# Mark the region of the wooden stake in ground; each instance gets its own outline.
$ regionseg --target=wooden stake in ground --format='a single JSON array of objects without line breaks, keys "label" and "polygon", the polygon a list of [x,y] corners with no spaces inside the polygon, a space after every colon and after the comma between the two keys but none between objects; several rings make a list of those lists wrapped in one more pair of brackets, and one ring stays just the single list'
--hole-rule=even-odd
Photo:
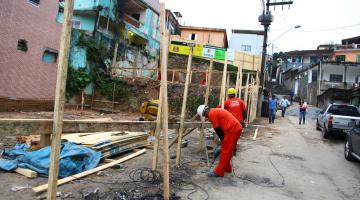
[{"label": "wooden stake in ground", "polygon": [[[236,86],[235,84],[236,95],[234,96],[238,97],[239,95],[238,96],[239,92],[240,78],[240,68],[238,65],[238,69],[236,77]],[[240,92],[241,94],[241,91]]]},{"label": "wooden stake in ground", "polygon": [[111,71],[113,75],[116,71],[115,69],[117,56],[118,46],[119,44],[117,40],[114,47],[114,52],[111,64]]},{"label": "wooden stake in ground", "polygon": [[162,100],[162,88],[160,88],[159,97],[158,108],[156,124],[156,128],[154,136],[155,137],[154,144],[153,156],[152,165],[152,170],[156,170],[157,169],[158,155],[159,142],[160,138],[161,126],[161,120]]},{"label": "wooden stake in ground", "polygon": [[181,149],[182,141],[182,136],[184,129],[185,116],[186,112],[186,107],[187,101],[188,91],[190,80],[191,69],[192,57],[192,48],[191,48],[189,53],[187,67],[185,84],[184,89],[182,106],[180,118],[179,137],[178,141],[176,159],[176,165],[179,166],[180,164]]},{"label": "wooden stake in ground", "polygon": [[245,87],[244,101],[246,105],[246,108],[249,109],[248,100],[249,85],[249,81],[250,75],[248,72],[247,74],[246,87],[245,85],[246,89]]},{"label": "wooden stake in ground", "polygon": [[227,52],[225,52],[225,58],[224,65],[223,74],[221,88],[220,94],[220,98],[221,108],[224,108],[225,96],[226,79],[227,75]]},{"label": "wooden stake in ground", "polygon": [[62,28],[61,41],[60,40],[59,60],[57,73],[57,77],[55,97],[54,113],[53,136],[51,144],[50,166],[48,183],[49,185],[49,189],[47,195],[47,200],[55,200],[57,191],[57,184],[59,168],[59,161],[60,153],[61,139],[63,120],[63,115],[65,99],[66,79],[67,79],[68,63],[70,47],[70,43],[72,26],[72,18],[73,14],[74,0],[66,0],[64,10],[64,20]]},{"label": "wooden stake in ground", "polygon": [[[207,80],[207,84],[205,96],[204,105],[208,105],[210,92],[211,84],[212,73],[213,67],[213,59],[211,59],[209,68],[208,73]],[[205,118],[202,117],[201,119],[202,123],[202,127],[200,129],[201,136],[200,137],[200,149],[204,148],[203,147],[203,144],[205,140],[204,135],[205,137],[204,128]],[[205,147],[206,149],[206,146]]]},{"label": "wooden stake in ground", "polygon": [[242,96],[242,89],[243,75],[243,65],[240,66],[239,82],[239,88],[237,89],[238,93],[238,98],[240,98],[241,100]]},{"label": "wooden stake in ground", "polygon": [[230,87],[230,73],[228,72],[227,76],[226,87],[225,91],[226,95],[225,96],[225,100],[229,99],[228,98],[227,91]]},{"label": "wooden stake in ground", "polygon": [[170,196],[169,170],[169,160],[168,137],[168,107],[167,84],[167,70],[168,54],[169,34],[166,30],[165,23],[165,4],[161,2],[160,18],[161,40],[161,73],[162,103],[162,122],[163,144],[163,187],[164,193],[163,195],[165,200],[169,200]]}]

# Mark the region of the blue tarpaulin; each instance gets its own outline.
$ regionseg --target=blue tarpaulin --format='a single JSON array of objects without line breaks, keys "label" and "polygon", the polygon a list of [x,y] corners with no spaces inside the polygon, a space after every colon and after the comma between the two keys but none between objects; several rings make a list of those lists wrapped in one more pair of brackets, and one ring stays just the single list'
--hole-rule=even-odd
[{"label": "blue tarpaulin", "polygon": [[[39,150],[29,152],[26,144],[18,144],[12,149],[7,149],[3,151],[2,156],[4,159],[0,160],[0,169],[8,171],[14,170],[18,167],[30,169],[37,172],[38,175],[47,177],[50,166],[50,147],[46,147]],[[73,143],[69,142],[65,142],[61,144],[61,148],[59,164],[59,178],[67,177],[96,167],[101,159],[101,153],[95,151],[83,146],[77,145]]]}]

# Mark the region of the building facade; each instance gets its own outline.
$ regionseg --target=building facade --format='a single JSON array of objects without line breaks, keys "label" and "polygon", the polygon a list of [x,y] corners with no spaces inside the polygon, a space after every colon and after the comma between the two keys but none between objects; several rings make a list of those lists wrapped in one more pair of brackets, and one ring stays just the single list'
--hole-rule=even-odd
[{"label": "building facade", "polygon": [[33,99],[54,100],[57,68],[57,60],[61,31],[61,24],[56,23],[56,18],[58,10],[58,1],[42,1],[34,0],[14,1],[2,0],[0,4],[0,97],[15,99]]},{"label": "building facade", "polygon": [[[124,70],[119,68],[135,68],[153,67],[157,66],[157,59],[159,55],[160,43],[159,17],[160,5],[158,0],[126,0],[122,1],[110,0],[97,0],[93,1],[81,0],[76,0],[74,8],[73,27],[73,34],[71,56],[70,58],[71,66],[75,68],[87,66],[86,50],[77,46],[77,41],[81,34],[93,35],[97,41],[107,45],[110,50],[115,43],[118,43],[117,57],[115,65],[110,67],[111,61],[107,62],[107,68],[116,67],[111,71],[115,77],[120,74],[124,75]],[[62,9],[65,4],[61,3],[57,19],[59,23],[63,23],[63,14]],[[91,91],[88,87],[86,94],[91,93]]]},{"label": "building facade", "polygon": [[228,48],[228,41],[227,36],[226,29],[211,28],[200,27],[188,26],[180,26],[181,34],[181,38],[187,40],[192,40],[196,42],[196,43],[210,45],[223,48]]},{"label": "building facade", "polygon": [[255,55],[262,55],[262,48],[264,37],[264,31],[250,30],[232,30],[232,32],[229,43],[229,48],[234,49],[237,51],[241,52],[248,53]]},{"label": "building facade", "polygon": [[340,62],[360,62],[360,36],[356,37],[345,39],[342,40],[342,44],[340,45],[336,45],[334,50],[334,54],[332,58],[332,60]]}]

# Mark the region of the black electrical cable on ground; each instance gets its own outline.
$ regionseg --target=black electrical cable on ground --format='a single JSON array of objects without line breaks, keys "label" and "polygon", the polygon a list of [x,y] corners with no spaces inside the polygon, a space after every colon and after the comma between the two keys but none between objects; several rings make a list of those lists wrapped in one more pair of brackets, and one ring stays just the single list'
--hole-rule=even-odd
[{"label": "black electrical cable on ground", "polygon": [[[268,159],[271,164],[275,170],[282,179],[281,185],[279,185],[273,184],[271,181],[269,185],[260,184],[250,178],[251,177],[245,176],[240,176],[236,174],[234,168],[233,168],[232,172],[233,176],[240,179],[241,180],[247,181],[252,183],[256,185],[261,187],[276,188],[283,188],[285,185],[285,179],[283,175],[276,166],[271,159],[271,157],[274,152],[271,147],[267,146],[271,151],[273,153],[268,155]],[[231,162],[232,164],[232,160],[231,158]]]}]

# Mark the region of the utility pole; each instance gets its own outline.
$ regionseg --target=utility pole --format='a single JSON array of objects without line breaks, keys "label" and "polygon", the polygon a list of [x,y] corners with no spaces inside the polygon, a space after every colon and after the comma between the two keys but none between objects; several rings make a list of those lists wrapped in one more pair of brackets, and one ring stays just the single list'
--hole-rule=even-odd
[{"label": "utility pole", "polygon": [[271,15],[270,8],[272,5],[275,9],[276,6],[280,6],[289,5],[293,4],[293,1],[289,1],[275,2],[270,3],[270,0],[267,0],[266,6],[266,10],[263,11],[262,15],[259,16],[258,20],[264,27],[264,38],[263,43],[262,58],[261,62],[260,81],[260,86],[258,96],[257,112],[257,116],[261,116],[262,99],[263,91],[265,87],[264,73],[265,67],[267,48],[268,31],[270,26],[273,21],[273,15]]}]

